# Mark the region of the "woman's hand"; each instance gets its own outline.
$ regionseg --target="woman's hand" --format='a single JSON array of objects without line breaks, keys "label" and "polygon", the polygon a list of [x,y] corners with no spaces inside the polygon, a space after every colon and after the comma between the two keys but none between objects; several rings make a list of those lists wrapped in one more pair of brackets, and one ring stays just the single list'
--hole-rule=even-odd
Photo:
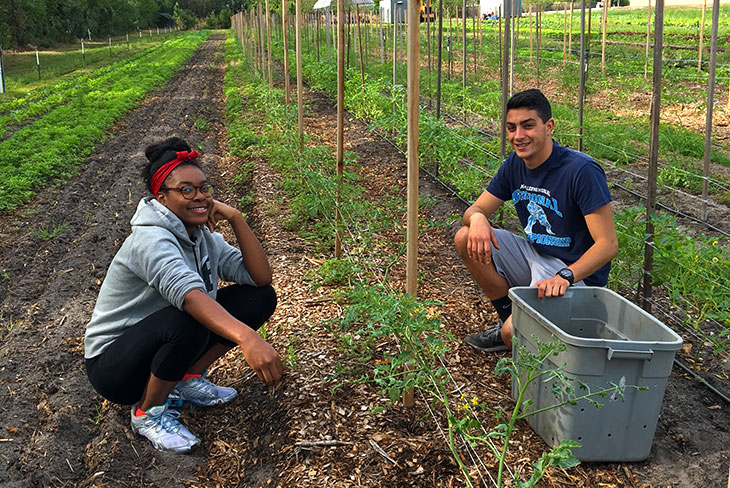
[{"label": "woman's hand", "polygon": [[254,334],[248,334],[248,338],[239,344],[243,353],[245,360],[257,375],[259,379],[269,385],[277,385],[283,372],[283,366],[278,352],[257,333],[250,329]]},{"label": "woman's hand", "polygon": [[230,221],[237,217],[242,217],[241,212],[237,209],[217,200],[214,199],[209,211],[207,226],[212,233],[220,220]]}]

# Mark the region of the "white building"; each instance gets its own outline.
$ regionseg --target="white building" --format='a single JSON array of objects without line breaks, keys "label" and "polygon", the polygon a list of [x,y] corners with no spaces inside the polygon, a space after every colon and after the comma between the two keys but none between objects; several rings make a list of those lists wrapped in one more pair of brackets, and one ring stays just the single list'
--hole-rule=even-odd
[{"label": "white building", "polygon": [[[494,15],[498,15],[500,8],[503,8],[503,0],[480,0],[480,18],[483,18],[485,14],[486,16]],[[519,15],[521,12],[521,0],[514,0],[512,1],[514,15]]]}]

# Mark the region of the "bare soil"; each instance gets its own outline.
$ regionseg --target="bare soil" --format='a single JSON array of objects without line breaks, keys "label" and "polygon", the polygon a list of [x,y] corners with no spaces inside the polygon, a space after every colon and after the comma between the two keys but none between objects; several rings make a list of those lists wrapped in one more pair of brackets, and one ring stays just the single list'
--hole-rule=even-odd
[{"label": "bare soil", "polygon": [[[0,487],[243,486],[317,487],[328,486],[464,486],[463,480],[423,399],[411,410],[399,406],[374,416],[370,410],[384,401],[375,389],[365,385],[339,387],[338,364],[348,360],[334,333],[321,324],[343,312],[324,288],[313,291],[304,277],[307,270],[316,268],[320,258],[310,243],[281,227],[287,213],[278,173],[256,156],[251,188],[240,188],[232,179],[241,161],[228,155],[223,126],[223,38],[214,35],[164,87],[118,123],[68,183],[46,189],[23,208],[3,217],[0,227],[0,339],[0,411],[3,420],[0,435]],[[201,149],[204,168],[220,185],[229,204],[248,193],[255,199],[246,212],[274,267],[280,306],[267,327],[268,337],[290,364],[282,385],[271,391],[252,377],[240,354],[232,352],[210,371],[214,380],[237,388],[241,395],[228,405],[207,409],[183,409],[182,419],[203,441],[202,448],[188,456],[162,454],[129,431],[129,408],[104,402],[90,387],[84,372],[82,338],[108,265],[129,231],[129,220],[145,191],[138,173],[144,164],[143,148],[152,141],[175,134]],[[670,377],[651,454],[644,463],[585,464],[568,472],[551,470],[542,487],[668,487],[725,486],[730,460],[729,406],[675,369]],[[444,327],[458,339],[494,323],[497,318],[452,250],[453,227],[439,226],[421,235],[419,244],[420,296],[445,302],[438,310]],[[395,185],[405,193],[405,161],[398,151],[369,131],[363,123],[346,116],[346,149],[358,155],[367,196],[373,200]],[[499,355],[478,354],[457,340],[446,365],[466,397],[476,396],[493,406],[511,407],[509,380],[491,374]],[[307,130],[324,143],[334,145],[335,109],[330,99],[307,91]],[[422,218],[444,221],[465,209],[437,184],[422,176],[420,192],[432,196],[436,204],[422,209]],[[524,424],[520,424],[508,460],[511,467],[525,469],[547,446]],[[404,264],[399,262],[392,270],[393,286],[404,286]],[[43,241],[36,230],[63,225],[61,234]],[[330,447],[307,447],[296,443],[327,439],[344,442]],[[201,132],[193,124],[200,117],[210,122],[212,128]],[[491,470],[496,460],[484,451],[480,455]],[[727,376],[727,370],[713,362],[712,373]],[[395,229],[387,238],[397,242],[402,231]],[[376,445],[395,461],[395,465],[376,450]]]}]

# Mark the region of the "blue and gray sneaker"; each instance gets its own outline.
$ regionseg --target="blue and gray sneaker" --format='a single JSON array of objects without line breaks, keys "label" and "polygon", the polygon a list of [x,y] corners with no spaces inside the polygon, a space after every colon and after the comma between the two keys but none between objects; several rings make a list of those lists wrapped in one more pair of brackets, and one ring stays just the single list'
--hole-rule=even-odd
[{"label": "blue and gray sneaker", "polygon": [[500,324],[484,331],[484,332],[467,336],[464,340],[467,344],[476,349],[486,352],[495,352],[508,350],[508,348],[504,342],[501,335],[501,321]]},{"label": "blue and gray sneaker", "polygon": [[182,406],[184,402],[197,406],[212,406],[218,404],[227,403],[237,396],[237,392],[234,388],[218,386],[211,382],[205,379],[205,374],[199,378],[190,378],[177,384],[168,397],[168,402],[174,406]]},{"label": "blue and gray sneaker", "polygon": [[142,416],[135,416],[137,405],[133,406],[131,412],[131,427],[133,431],[147,438],[155,448],[161,451],[175,453],[187,453],[200,443],[199,439],[177,420],[180,415],[178,411],[169,409],[167,404],[149,408]]}]

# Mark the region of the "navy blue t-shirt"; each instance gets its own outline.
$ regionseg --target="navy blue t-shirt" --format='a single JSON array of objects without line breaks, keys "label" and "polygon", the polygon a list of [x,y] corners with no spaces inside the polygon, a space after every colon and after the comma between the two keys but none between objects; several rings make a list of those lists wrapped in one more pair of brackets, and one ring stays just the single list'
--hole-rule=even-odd
[{"label": "navy blue t-shirt", "polygon": [[[584,217],[612,201],[603,169],[587,155],[566,148],[553,141],[553,151],[546,161],[535,169],[528,169],[523,160],[514,153],[507,157],[487,187],[487,191],[501,200],[512,200],[526,236],[536,250],[542,253],[559,258],[569,265],[578,260],[594,243]],[[592,286],[606,286],[610,267],[610,261],[592,275],[584,279],[584,284]]]}]

